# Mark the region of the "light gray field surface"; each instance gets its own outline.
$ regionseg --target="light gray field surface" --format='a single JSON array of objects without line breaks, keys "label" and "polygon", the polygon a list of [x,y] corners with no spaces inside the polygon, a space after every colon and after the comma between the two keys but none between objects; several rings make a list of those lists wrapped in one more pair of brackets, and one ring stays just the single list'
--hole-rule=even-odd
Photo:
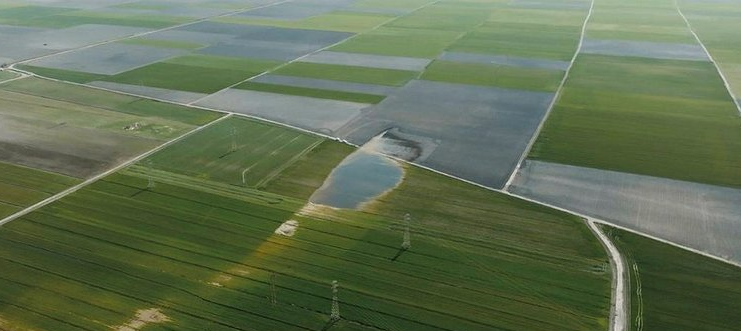
[{"label": "light gray field surface", "polygon": [[251,115],[322,133],[330,134],[337,129],[359,114],[362,109],[370,106],[366,104],[332,100],[305,97],[235,89],[230,89],[209,97],[197,103],[197,105]]},{"label": "light gray field surface", "polygon": [[514,0],[509,6],[516,8],[544,9],[564,10],[567,9],[586,9],[590,7],[590,1],[553,1],[531,0]]},{"label": "light gray field surface", "polygon": [[180,91],[144,86],[124,84],[111,82],[97,81],[86,84],[89,85],[122,92],[176,102],[183,103],[188,103],[205,97],[208,94]]},{"label": "light gray field surface", "polygon": [[147,35],[142,37],[143,39],[162,40],[168,41],[187,42],[195,43],[205,45],[211,45],[221,43],[228,43],[233,42],[236,37],[235,35],[227,34],[212,33],[177,30],[167,30]]},{"label": "light gray field surface", "polygon": [[[502,187],[515,167],[553,97],[553,93],[546,93],[415,80],[400,89],[338,131],[338,136],[356,144],[361,145],[380,133],[389,129],[398,128],[401,134],[421,137],[419,141],[413,141],[426,149],[433,148],[427,141],[436,141],[437,145],[427,159],[417,162],[430,167],[484,185],[497,188]],[[424,155],[430,151],[421,151]]]},{"label": "light gray field surface", "polygon": [[14,61],[18,61],[51,54],[57,52],[81,47],[87,45],[108,40],[120,38],[149,31],[149,29],[141,28],[94,24],[86,24],[73,27],[55,30],[45,30],[12,35],[0,35],[0,45],[12,45],[12,47],[3,47],[0,51],[0,57],[9,58]]},{"label": "light gray field surface", "polygon": [[181,4],[167,4],[157,8],[157,4],[152,4],[155,6],[150,9],[138,9],[114,7],[103,8],[89,12],[96,13],[123,14],[129,15],[133,14],[184,17],[195,19],[219,15],[227,13],[233,10],[228,8],[208,7],[197,7]]},{"label": "light gray field surface", "polygon": [[128,136],[105,131],[78,127],[52,122],[30,121],[10,115],[0,113],[0,161],[7,162],[81,178],[87,178],[108,168],[130,157],[141,153],[161,143],[155,140]]},{"label": "light gray field surface", "polygon": [[628,56],[661,59],[680,60],[709,61],[709,58],[700,45],[690,44],[641,41],[611,40],[585,39],[581,52],[587,54],[594,54],[618,56]]},{"label": "light gray field surface", "polygon": [[514,193],[601,219],[682,245],[737,262],[741,262],[741,221],[741,190],[654,177],[527,160],[517,175],[510,190]]},{"label": "light gray field surface", "polygon": [[340,9],[355,1],[351,0],[335,1],[328,0],[324,1],[313,1],[291,2],[280,4],[273,6],[259,9],[239,14],[239,16],[255,18],[286,20],[299,20],[331,12]]},{"label": "light gray field surface", "polygon": [[89,0],[24,0],[23,3],[31,5],[54,7],[72,8],[81,9],[91,9],[104,7],[127,3],[132,2],[131,0],[97,0],[93,1]]},{"label": "light gray field surface", "polygon": [[209,21],[205,21],[173,29],[176,31],[189,31],[203,33],[225,34],[226,35],[238,36],[247,35],[251,33],[259,33],[263,31],[271,29],[271,27],[265,26],[258,26],[239,24],[222,23]]},{"label": "light gray field surface", "polygon": [[458,52],[445,52],[439,56],[439,59],[452,62],[467,63],[488,64],[503,65],[517,67],[535,68],[559,70],[567,70],[570,63],[566,61],[516,57],[500,55],[494,55]]},{"label": "light gray field surface", "polygon": [[310,44],[315,45],[328,46],[343,40],[353,35],[352,33],[331,31],[326,31],[303,29],[295,29],[271,27],[266,29],[257,31],[247,34],[241,34],[238,38],[249,42],[258,41],[265,41]]},{"label": "light gray field surface", "polygon": [[301,62],[343,65],[377,68],[416,71],[423,71],[431,61],[430,59],[390,56],[375,55],[369,54],[323,51],[302,59]]},{"label": "light gray field surface", "polygon": [[216,44],[199,50],[198,53],[203,54],[232,57],[240,57],[279,61],[290,61],[321,48],[321,46],[307,44],[280,42],[256,41],[246,41],[241,44]]},{"label": "light gray field surface", "polygon": [[113,75],[140,67],[169,58],[190,53],[187,51],[178,49],[115,43],[111,43],[87,48],[53,56],[30,62],[31,65],[51,68],[108,75]]},{"label": "light gray field surface", "polygon": [[343,82],[338,81],[290,76],[276,75],[268,74],[256,78],[252,80],[254,82],[290,86],[330,90],[381,95],[390,95],[396,88],[394,87],[359,83]]}]

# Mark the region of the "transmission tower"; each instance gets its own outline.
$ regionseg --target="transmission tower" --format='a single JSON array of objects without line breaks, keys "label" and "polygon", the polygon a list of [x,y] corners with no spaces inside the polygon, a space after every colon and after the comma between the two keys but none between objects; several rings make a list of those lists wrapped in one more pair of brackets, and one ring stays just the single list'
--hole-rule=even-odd
[{"label": "transmission tower", "polygon": [[334,280],[332,283],[332,302],[330,320],[333,321],[337,321],[341,319],[339,306],[338,295],[338,287],[339,289],[338,281]]},{"label": "transmission tower", "polygon": [[403,241],[401,247],[403,250],[407,250],[411,248],[410,228],[411,220],[411,215],[407,213],[404,217],[404,230]]},{"label": "transmission tower", "polygon": [[147,166],[147,176],[148,180],[147,189],[151,189],[155,187],[155,183],[152,176],[153,167],[152,162],[151,160],[148,160],[146,164]]},{"label": "transmission tower", "polygon": [[277,303],[277,299],[276,284],[275,280],[276,276],[275,273],[271,273],[270,280],[270,289],[271,293],[270,294],[270,299],[271,305],[275,306]]},{"label": "transmission tower", "polygon": [[232,135],[231,150],[229,151],[234,152],[237,150],[237,130],[236,128],[232,128]]}]

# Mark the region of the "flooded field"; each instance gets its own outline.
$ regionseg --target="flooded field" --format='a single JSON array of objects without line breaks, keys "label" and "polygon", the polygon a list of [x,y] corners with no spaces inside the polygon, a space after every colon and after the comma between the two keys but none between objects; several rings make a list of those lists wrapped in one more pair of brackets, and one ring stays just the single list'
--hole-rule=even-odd
[{"label": "flooded field", "polygon": [[394,188],[400,183],[403,177],[403,170],[397,162],[368,148],[363,148],[350,155],[333,170],[323,185],[310,197],[310,202],[337,208],[355,209]]}]

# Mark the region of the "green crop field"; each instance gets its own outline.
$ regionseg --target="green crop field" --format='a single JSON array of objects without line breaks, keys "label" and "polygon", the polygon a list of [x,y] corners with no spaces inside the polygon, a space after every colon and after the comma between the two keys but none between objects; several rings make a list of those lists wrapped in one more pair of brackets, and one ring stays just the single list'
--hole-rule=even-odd
[{"label": "green crop field", "polygon": [[242,24],[253,25],[263,25],[287,28],[310,29],[330,31],[351,32],[359,33],[373,28],[395,17],[390,15],[354,12],[343,12],[339,11],[310,17],[300,20],[261,19],[236,16],[230,16],[213,19],[217,22]]},{"label": "green crop field", "polygon": [[363,103],[376,104],[383,100],[385,96],[369,94],[348,92],[309,88],[289,86],[250,82],[246,82],[234,87],[240,89],[283,94],[337,100]]},{"label": "green crop field", "polygon": [[[64,330],[112,328],[126,324],[141,310],[158,309],[169,321],[147,327],[184,330],[321,330],[327,326],[330,303],[329,282],[339,280],[342,318],[331,330],[481,330],[506,329],[549,330],[592,330],[606,327],[611,279],[603,249],[578,218],[409,167],[404,185],[373,206],[371,212],[341,211],[303,207],[304,201],[209,180],[147,168],[146,161],[109,177],[0,228],[0,302],[4,327]],[[415,214],[413,248],[399,254],[400,232],[397,219],[403,211]],[[330,145],[299,162],[324,165],[327,153],[339,156],[348,151]],[[300,222],[300,228],[294,237],[275,236],[272,231],[289,218]],[[420,193],[431,189],[447,193],[438,200],[421,199]],[[303,176],[296,166],[290,180],[301,182]],[[177,144],[155,155],[172,155]],[[199,158],[179,161],[197,166]],[[271,304],[271,281],[275,287],[275,302]],[[275,138],[289,132],[280,130],[272,133]],[[148,188],[149,179],[157,184]]]},{"label": "green crop field", "polygon": [[396,56],[402,56],[426,58],[434,58],[459,36],[459,32],[400,28],[382,27],[371,32],[365,33],[332,48],[330,50],[334,51],[385,55]]},{"label": "green crop field", "polygon": [[741,316],[737,313],[741,307],[741,271],[739,267],[718,261],[628,232],[608,227],[608,232],[626,259],[626,267],[630,269],[631,291],[631,330],[675,330],[679,331],[734,330],[741,322]]},{"label": "green crop field", "polygon": [[74,104],[84,105],[138,116],[159,118],[191,125],[202,125],[219,118],[221,114],[214,112],[191,108],[130,96],[68,84],[34,78],[27,78],[2,85],[0,89],[31,95],[68,102]]},{"label": "green crop field", "polygon": [[733,91],[737,98],[741,98],[741,36],[737,32],[741,27],[741,10],[733,3],[701,3],[695,4],[688,1],[679,1],[681,7],[695,31],[703,42],[720,67],[730,84]]},{"label": "green crop field", "polygon": [[186,56],[167,60],[98,80],[102,80],[127,84],[140,85],[194,92],[209,93],[215,92],[265,71],[279,64],[273,61],[255,60],[203,55],[187,55]]},{"label": "green crop field", "polygon": [[434,61],[427,69],[420,79],[440,81],[464,84],[469,84],[538,91],[555,92],[563,76],[564,71],[515,67],[502,65],[460,63],[443,61]]},{"label": "green crop field", "polygon": [[80,181],[74,178],[2,162],[0,162],[0,219],[62,191],[67,188],[76,184]]},{"label": "green crop field", "polygon": [[[206,179],[237,185],[257,186],[277,175],[286,167],[320,143],[323,139],[315,136],[293,131],[288,131],[276,126],[238,118],[230,118],[190,136],[165,150],[147,159],[154,168]],[[241,182],[243,173],[245,182]]]},{"label": "green crop field", "polygon": [[729,186],[741,186],[741,120],[711,63],[587,55],[580,55],[575,65],[561,97],[532,150],[530,158],[575,165]]},{"label": "green crop field", "polygon": [[395,86],[400,86],[417,76],[417,72],[411,71],[350,66],[340,65],[298,62],[294,62],[275,71],[276,74],[324,79],[371,84]]},{"label": "green crop field", "polygon": [[12,72],[6,71],[0,71],[0,82],[1,82],[18,77],[18,75]]}]

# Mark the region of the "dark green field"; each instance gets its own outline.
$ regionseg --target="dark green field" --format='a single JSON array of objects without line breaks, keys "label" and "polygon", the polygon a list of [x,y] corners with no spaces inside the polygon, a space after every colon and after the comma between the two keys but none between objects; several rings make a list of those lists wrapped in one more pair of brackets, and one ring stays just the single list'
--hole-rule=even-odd
[{"label": "dark green field", "polygon": [[147,159],[154,168],[205,179],[237,185],[258,186],[280,173],[285,167],[289,166],[299,158],[322,142],[322,138],[295,131],[286,130],[277,126],[239,118],[230,118],[186,138],[167,149]]},{"label": "dark green field", "polygon": [[741,120],[711,63],[590,55],[580,55],[572,71],[563,93],[532,150],[529,158],[568,164],[728,186],[741,186]]},{"label": "dark green field", "polygon": [[383,100],[385,96],[361,93],[348,92],[320,89],[309,88],[288,86],[250,82],[246,82],[236,86],[234,88],[264,92],[279,93],[289,95],[304,96],[318,98],[329,99],[353,102],[376,104]]},{"label": "dark green field", "polygon": [[686,331],[735,330],[741,323],[741,315],[737,314],[741,306],[741,271],[739,267],[718,261],[628,232],[608,227],[608,233],[627,260],[626,268],[630,269],[631,285],[631,330],[667,330]]},{"label": "dark green field", "polygon": [[47,198],[68,188],[80,182],[80,180],[75,178],[65,176],[2,162],[0,162],[0,219],[4,218],[33,204]]}]

